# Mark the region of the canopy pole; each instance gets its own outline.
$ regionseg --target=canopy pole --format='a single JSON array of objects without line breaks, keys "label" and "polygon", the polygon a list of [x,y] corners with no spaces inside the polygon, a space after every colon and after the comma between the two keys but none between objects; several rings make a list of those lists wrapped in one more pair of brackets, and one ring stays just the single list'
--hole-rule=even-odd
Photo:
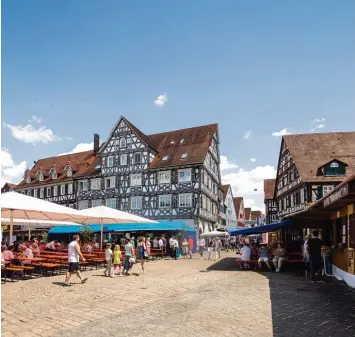
[{"label": "canopy pole", "polygon": [[100,233],[101,231],[100,243],[101,251],[103,248],[103,221],[101,217],[100,219]]},{"label": "canopy pole", "polygon": [[10,235],[9,240],[9,245],[12,245],[13,241],[12,243],[13,231],[13,210],[11,210],[10,217],[10,226],[9,237]]},{"label": "canopy pole", "polygon": [[28,228],[29,226],[28,230],[29,232],[28,233],[28,237],[29,237],[28,241],[31,241],[31,227],[29,224]]}]

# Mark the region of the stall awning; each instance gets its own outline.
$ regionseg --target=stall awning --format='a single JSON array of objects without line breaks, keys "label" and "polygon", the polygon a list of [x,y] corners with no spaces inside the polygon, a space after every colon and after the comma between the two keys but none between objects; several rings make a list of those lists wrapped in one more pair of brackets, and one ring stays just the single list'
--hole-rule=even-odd
[{"label": "stall awning", "polygon": [[[109,224],[105,224],[103,228],[103,232],[128,232],[151,231],[177,231],[196,232],[195,228],[190,226],[183,222],[158,222],[156,223],[129,223]],[[49,234],[72,234],[79,233],[82,226],[79,225],[75,226],[56,226],[52,228],[49,232]],[[89,226],[93,232],[100,232],[100,224],[89,225]]]},{"label": "stall awning", "polygon": [[230,232],[231,236],[244,235],[260,234],[262,233],[273,232],[283,228],[285,228],[293,224],[293,221],[289,220],[288,220],[277,223],[275,223],[267,225],[250,228],[241,229],[235,230]]}]

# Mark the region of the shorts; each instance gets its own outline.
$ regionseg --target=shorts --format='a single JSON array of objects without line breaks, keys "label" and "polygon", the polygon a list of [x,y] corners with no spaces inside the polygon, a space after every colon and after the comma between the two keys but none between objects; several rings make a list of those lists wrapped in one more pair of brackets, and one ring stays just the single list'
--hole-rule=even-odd
[{"label": "shorts", "polygon": [[77,262],[69,262],[68,268],[68,272],[75,272],[79,270],[79,263]]},{"label": "shorts", "polygon": [[118,264],[114,264],[114,268],[118,268],[116,267],[122,268],[122,263]]}]

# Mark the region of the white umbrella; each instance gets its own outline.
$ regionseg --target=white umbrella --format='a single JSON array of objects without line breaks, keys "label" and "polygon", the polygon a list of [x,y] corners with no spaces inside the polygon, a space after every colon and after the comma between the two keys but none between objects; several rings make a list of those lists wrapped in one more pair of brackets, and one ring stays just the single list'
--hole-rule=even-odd
[{"label": "white umbrella", "polygon": [[103,223],[109,224],[120,223],[158,223],[152,220],[141,217],[125,212],[115,209],[104,206],[99,206],[83,210],[81,211],[88,216],[92,216],[100,219],[101,233],[101,247],[102,249],[103,237]]},{"label": "white umbrella", "polygon": [[63,206],[39,199],[15,192],[7,192],[0,195],[1,218],[10,218],[10,244],[12,244],[13,226],[14,219],[40,220],[63,221],[67,221],[79,223],[86,223],[98,221],[98,218],[89,217],[81,212],[71,208]]},{"label": "white umbrella", "polygon": [[211,231],[211,232],[201,234],[200,236],[205,237],[228,237],[230,236],[228,232],[215,231]]}]

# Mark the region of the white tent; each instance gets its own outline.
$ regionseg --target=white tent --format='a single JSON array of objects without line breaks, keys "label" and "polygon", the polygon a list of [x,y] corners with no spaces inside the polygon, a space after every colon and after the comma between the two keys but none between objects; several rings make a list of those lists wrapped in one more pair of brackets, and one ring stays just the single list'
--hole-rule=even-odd
[{"label": "white tent", "polygon": [[92,208],[87,209],[80,211],[90,217],[91,216],[96,218],[100,218],[101,232],[101,248],[103,241],[103,223],[109,224],[122,223],[158,223],[152,220],[141,217],[125,212],[115,209],[110,208],[105,206],[99,206]]},{"label": "white tent", "polygon": [[212,231],[210,232],[204,233],[199,236],[206,237],[219,237],[223,238],[228,237],[230,236],[228,232],[216,231]]},{"label": "white tent", "polygon": [[14,219],[41,220],[62,221],[66,221],[80,223],[90,223],[99,221],[99,218],[87,215],[81,212],[71,208],[59,205],[43,200],[39,199],[15,192],[0,193],[1,218],[10,218],[10,245],[12,242]]}]

